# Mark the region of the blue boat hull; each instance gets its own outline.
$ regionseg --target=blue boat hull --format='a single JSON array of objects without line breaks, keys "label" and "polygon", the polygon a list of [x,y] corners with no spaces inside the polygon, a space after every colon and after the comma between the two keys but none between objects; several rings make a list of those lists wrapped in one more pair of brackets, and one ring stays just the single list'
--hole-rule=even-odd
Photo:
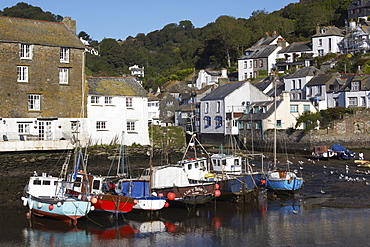
[{"label": "blue boat hull", "polygon": [[275,190],[288,191],[286,192],[292,191],[292,192],[300,188],[303,184],[303,180],[302,178],[284,179],[270,179],[266,178],[266,186],[268,189]]},{"label": "blue boat hull", "polygon": [[239,175],[241,176],[236,176],[231,178],[222,180],[218,180],[217,183],[220,187],[221,195],[218,199],[222,199],[229,196],[239,196],[246,195],[252,192],[257,186],[253,177],[253,175]]}]

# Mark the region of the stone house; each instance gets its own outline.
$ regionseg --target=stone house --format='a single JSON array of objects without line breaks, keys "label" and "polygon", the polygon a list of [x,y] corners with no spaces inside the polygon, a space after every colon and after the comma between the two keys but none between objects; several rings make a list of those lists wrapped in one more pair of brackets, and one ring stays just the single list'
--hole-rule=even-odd
[{"label": "stone house", "polygon": [[[69,18],[65,18],[62,23],[7,17],[1,16],[0,21],[1,32],[0,37],[1,63],[0,84],[2,89],[0,95],[2,99],[0,109],[1,122],[0,131],[3,142],[1,151],[18,151],[40,149],[50,150],[72,148],[68,141],[86,117],[84,103],[85,99],[84,70],[84,55],[85,47],[75,34],[75,22]],[[79,137],[83,138],[82,133]]]},{"label": "stone house", "polygon": [[136,78],[131,77],[125,78],[87,77],[88,87],[88,99],[87,103],[88,123],[88,133],[91,144],[109,144],[122,143],[125,145],[131,145],[134,143],[142,145],[149,145],[148,120],[148,99],[146,90],[137,82]]}]

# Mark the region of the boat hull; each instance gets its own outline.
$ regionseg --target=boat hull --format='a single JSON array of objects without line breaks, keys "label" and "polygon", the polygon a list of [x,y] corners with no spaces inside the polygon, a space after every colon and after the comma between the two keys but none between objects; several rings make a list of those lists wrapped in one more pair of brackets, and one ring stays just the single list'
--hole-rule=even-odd
[{"label": "boat hull", "polygon": [[217,180],[217,184],[219,184],[221,195],[216,199],[224,199],[225,197],[234,196],[243,196],[251,193],[257,186],[254,180],[253,175],[245,175],[237,176],[226,179]]},{"label": "boat hull", "polygon": [[134,204],[134,199],[130,197],[123,196],[117,195],[110,195],[106,194],[108,195],[102,195],[95,197],[97,198],[97,202],[98,203],[94,204],[95,210],[96,212],[119,213],[126,213],[130,212],[133,208]]},{"label": "boat hull", "polygon": [[39,198],[31,196],[23,197],[24,202],[25,206],[28,206],[31,211],[37,216],[44,217],[49,217],[57,219],[66,222],[70,222],[74,225],[76,225],[79,218],[86,216],[90,211],[91,207],[91,203],[87,201],[73,199],[71,198],[67,198],[63,200],[56,200],[52,198]]},{"label": "boat hull", "polygon": [[275,179],[267,178],[266,181],[266,187],[271,190],[279,190],[289,192],[289,191],[293,192],[298,189],[303,185],[303,180],[304,179],[295,177],[296,178],[289,179],[285,178]]},{"label": "boat hull", "polygon": [[[205,204],[211,201],[215,198],[215,186],[212,182],[211,184],[199,184],[195,185],[171,187],[163,188],[153,188],[153,190],[159,194],[163,194],[163,197],[167,198],[167,202],[172,206],[191,205],[198,205]],[[175,194],[172,198],[170,193]]]},{"label": "boat hull", "polygon": [[142,197],[136,198],[137,202],[138,203],[134,205],[133,209],[144,210],[150,211],[154,211],[162,209],[165,206],[166,200],[164,197],[152,196],[146,196]]}]

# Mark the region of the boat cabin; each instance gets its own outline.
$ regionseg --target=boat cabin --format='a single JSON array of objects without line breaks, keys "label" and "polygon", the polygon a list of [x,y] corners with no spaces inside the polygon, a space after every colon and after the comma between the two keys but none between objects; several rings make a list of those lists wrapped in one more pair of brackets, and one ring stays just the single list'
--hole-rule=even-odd
[{"label": "boat cabin", "polygon": [[240,175],[242,171],[243,158],[239,156],[222,154],[215,154],[211,156],[211,172],[222,173],[238,175]]},{"label": "boat cabin", "polygon": [[64,190],[62,182],[62,179],[57,178],[59,177],[54,177],[43,172],[41,176],[37,176],[37,174],[35,174],[35,176],[30,177],[28,185],[26,189],[26,192],[31,195],[37,197],[54,197],[57,195],[63,195]]},{"label": "boat cabin", "polygon": [[69,174],[67,180],[68,181],[72,182],[70,185],[69,189],[76,192],[86,194],[101,194],[104,186],[103,187],[105,178],[97,176],[94,176],[90,174],[86,174],[82,171],[79,171],[75,174]]},{"label": "boat cabin", "polygon": [[178,164],[182,166],[189,180],[198,181],[204,181],[206,177],[206,176],[209,172],[207,168],[207,159],[202,157],[203,158],[193,158],[185,160],[179,161]]}]

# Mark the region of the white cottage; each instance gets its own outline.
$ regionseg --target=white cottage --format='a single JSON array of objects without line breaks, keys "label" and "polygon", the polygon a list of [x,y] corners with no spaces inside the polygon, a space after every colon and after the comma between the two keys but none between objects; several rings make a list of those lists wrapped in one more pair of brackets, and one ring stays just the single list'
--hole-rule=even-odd
[{"label": "white cottage", "polygon": [[88,77],[88,100],[87,104],[88,120],[88,131],[92,144],[104,144],[121,143],[122,136],[124,136],[124,140],[123,144],[130,145],[134,143],[144,145],[149,145],[148,120],[148,98],[147,93],[135,78],[115,78],[93,77]]}]

